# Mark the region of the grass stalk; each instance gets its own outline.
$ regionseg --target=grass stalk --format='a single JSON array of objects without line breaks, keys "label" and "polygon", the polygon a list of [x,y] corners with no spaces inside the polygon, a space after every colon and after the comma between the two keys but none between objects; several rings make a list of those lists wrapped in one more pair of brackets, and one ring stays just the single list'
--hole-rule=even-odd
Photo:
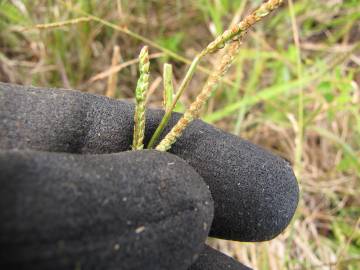
[{"label": "grass stalk", "polygon": [[[302,85],[299,90],[298,101],[297,124],[295,147],[294,169],[296,175],[299,180],[301,179],[302,161],[303,144],[304,136],[304,93]],[[296,49],[296,72],[299,79],[303,76],[301,57],[300,39],[299,34],[294,7],[293,1],[289,0],[289,11],[290,15],[293,34],[293,38]]]},{"label": "grass stalk", "polygon": [[135,94],[135,98],[136,102],[134,120],[134,130],[132,150],[139,150],[143,149],[143,144],[145,129],[145,109],[146,93],[148,89],[149,85],[149,70],[150,64],[149,60],[148,47],[144,46],[141,51],[139,57],[139,66],[140,76],[138,80],[136,89]]},{"label": "grass stalk", "polygon": [[[116,88],[118,77],[118,73],[116,72],[117,73],[112,73],[108,78],[107,88],[106,92],[106,96],[111,98],[115,98],[116,94]],[[113,49],[113,53],[111,62],[111,66],[112,68],[119,64],[121,58],[120,51],[120,47],[116,45]]]},{"label": "grass stalk", "polygon": [[[294,168],[294,172],[298,180],[301,181],[302,161],[303,150],[304,130],[304,85],[301,84],[299,88],[298,100],[297,109],[297,119],[295,143]],[[289,12],[290,16],[294,42],[296,50],[296,70],[297,78],[299,79],[303,78],[303,71],[301,57],[300,37],[295,14],[294,4],[292,0],[289,0]],[[295,241],[293,241],[295,232],[294,222],[292,221],[290,225],[290,232],[289,237],[286,242],[285,257],[285,262],[290,268],[291,264],[289,251]],[[298,213],[295,214],[298,216]]]},{"label": "grass stalk", "polygon": [[81,17],[73,19],[72,19],[59,22],[49,23],[41,24],[37,24],[33,26],[23,28],[22,31],[28,31],[33,29],[37,29],[41,30],[45,29],[58,28],[66,26],[78,24],[84,22],[88,22],[92,20],[91,18],[87,17]]},{"label": "grass stalk", "polygon": [[195,71],[198,64],[203,57],[211,53],[214,53],[223,48],[229,42],[233,40],[237,40],[251,27],[274,10],[279,7],[283,0],[269,0],[254,11],[243,20],[239,23],[234,25],[227,30],[221,35],[213,41],[203,50],[195,57],[190,66],[175,96],[170,110],[165,113],[158,127],[154,133],[147,147],[149,149],[153,148],[159,137],[163,131],[169,120],[171,116],[172,112],[176,105],[180,97],[183,93],[187,87]]}]

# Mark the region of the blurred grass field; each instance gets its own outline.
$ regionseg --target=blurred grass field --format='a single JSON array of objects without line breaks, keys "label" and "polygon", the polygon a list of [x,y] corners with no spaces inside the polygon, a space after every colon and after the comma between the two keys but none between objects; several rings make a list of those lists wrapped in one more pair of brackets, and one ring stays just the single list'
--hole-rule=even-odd
[{"label": "blurred grass field", "polygon": [[[208,239],[212,246],[257,269],[360,269],[360,40],[360,0],[355,0],[288,1],[274,14],[255,26],[247,35],[234,65],[203,112],[202,119],[219,127],[256,143],[283,157],[293,165],[301,187],[301,199],[295,218],[287,230],[274,240],[262,243],[241,243]],[[36,86],[74,88],[103,95],[108,90],[115,90],[116,98],[133,99],[137,76],[136,59],[141,47],[149,40],[152,58],[149,106],[162,107],[162,63],[169,62],[174,65],[175,85],[179,84],[189,62],[199,51],[232,23],[238,21],[262,1],[230,0],[166,1],[162,0],[142,1],[125,1],[76,0],[71,1],[29,0],[0,0],[0,81]],[[205,59],[200,65],[205,68],[197,72],[176,110],[182,111],[194,98],[207,78],[206,70],[217,64],[217,54]],[[86,12],[97,17],[71,25],[40,30],[33,27],[37,24],[59,22],[86,16]],[[113,57],[114,46],[120,46],[120,55]]]}]

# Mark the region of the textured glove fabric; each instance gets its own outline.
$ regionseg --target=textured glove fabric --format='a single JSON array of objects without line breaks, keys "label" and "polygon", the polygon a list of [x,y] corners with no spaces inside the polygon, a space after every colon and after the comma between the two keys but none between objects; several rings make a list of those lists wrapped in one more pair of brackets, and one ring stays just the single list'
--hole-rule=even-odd
[{"label": "textured glove fabric", "polygon": [[[182,158],[200,174],[209,187],[214,200],[215,214],[210,234],[215,237],[243,241],[261,241],[271,239],[280,233],[289,223],[295,211],[298,201],[298,186],[290,165],[280,158],[249,142],[215,128],[197,119],[192,123],[174,145],[170,152]],[[0,119],[6,119],[1,122],[0,137],[0,149],[28,149],[76,153],[94,153],[99,154],[126,151],[130,149],[132,139],[134,106],[132,104],[103,97],[69,90],[23,87],[0,83]],[[147,142],[161,119],[163,112],[158,110],[147,110],[146,138]],[[174,113],[165,133],[176,123],[179,115]]]},{"label": "textured glove fabric", "polygon": [[209,231],[213,215],[213,203],[208,188],[198,174],[181,159],[171,154],[158,152],[154,150],[125,152],[115,154],[93,155],[85,155],[29,151],[0,151],[0,247],[6,247],[0,253],[0,269],[167,269],[187,269],[194,260],[194,254],[199,254]]},{"label": "textured glove fabric", "polygon": [[250,270],[252,269],[236,261],[232,258],[206,245],[205,245],[203,250],[194,264],[193,263],[189,269],[190,270]]}]

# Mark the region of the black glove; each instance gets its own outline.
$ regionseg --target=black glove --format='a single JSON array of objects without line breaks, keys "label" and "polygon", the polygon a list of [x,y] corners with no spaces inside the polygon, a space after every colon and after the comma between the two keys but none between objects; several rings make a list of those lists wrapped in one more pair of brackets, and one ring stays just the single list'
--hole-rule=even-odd
[{"label": "black glove", "polygon": [[[203,245],[210,229],[210,236],[241,241],[264,241],[275,237],[287,226],[295,211],[298,201],[298,186],[290,166],[283,160],[256,146],[235,136],[223,132],[199,120],[192,122],[168,153],[161,153],[154,150],[129,151],[132,139],[134,108],[133,104],[69,90],[29,88],[0,83],[0,250],[0,265],[8,269],[67,269],[71,268],[92,269],[186,269],[193,269],[248,269],[230,258]],[[155,130],[163,114],[161,110],[147,110],[146,143]],[[174,114],[164,134],[176,123],[180,115]]]}]

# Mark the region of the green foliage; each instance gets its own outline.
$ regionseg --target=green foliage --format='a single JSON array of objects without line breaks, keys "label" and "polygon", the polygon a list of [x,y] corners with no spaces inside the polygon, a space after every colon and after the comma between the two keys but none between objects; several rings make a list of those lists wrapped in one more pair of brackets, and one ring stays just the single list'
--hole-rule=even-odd
[{"label": "green foliage", "polygon": [[176,53],[179,53],[181,49],[181,44],[184,39],[184,33],[182,32],[178,32],[173,35],[169,36],[163,36],[157,39],[159,45]]},{"label": "green foliage", "polygon": [[[231,19],[230,14],[235,14],[237,10],[242,4],[243,0],[222,0],[218,1],[212,0],[201,0],[199,1],[195,1],[195,3],[202,12],[205,20],[209,21],[213,23],[215,27],[215,35],[219,35],[225,30],[226,26],[224,26],[224,19]],[[256,4],[259,5],[259,2]]]}]

